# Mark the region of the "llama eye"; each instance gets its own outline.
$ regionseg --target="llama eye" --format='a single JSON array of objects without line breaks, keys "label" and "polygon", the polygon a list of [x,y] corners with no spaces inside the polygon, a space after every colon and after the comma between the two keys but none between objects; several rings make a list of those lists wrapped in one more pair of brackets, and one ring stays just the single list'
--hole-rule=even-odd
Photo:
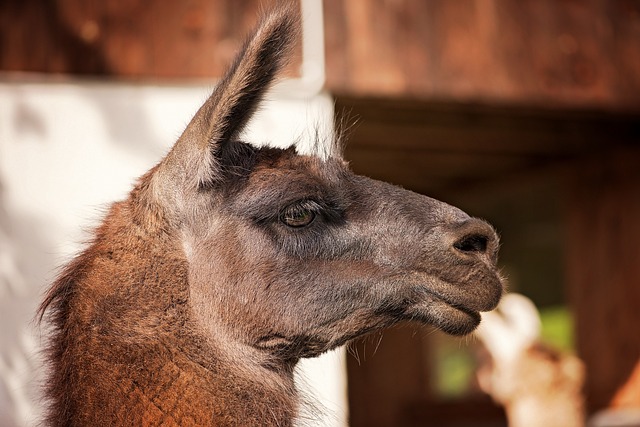
[{"label": "llama eye", "polygon": [[301,204],[295,204],[297,205],[290,206],[281,214],[280,219],[285,224],[290,227],[298,228],[306,226],[310,224],[316,218],[316,213],[312,210],[305,206]]}]

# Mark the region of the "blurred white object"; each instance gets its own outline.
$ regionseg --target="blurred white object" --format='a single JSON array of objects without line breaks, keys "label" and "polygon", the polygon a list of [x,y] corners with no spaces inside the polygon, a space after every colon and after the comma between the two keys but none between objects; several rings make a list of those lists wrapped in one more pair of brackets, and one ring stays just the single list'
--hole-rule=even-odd
[{"label": "blurred white object", "polygon": [[581,390],[584,379],[584,368],[582,363],[577,357],[546,347],[540,343],[540,333],[541,325],[538,312],[534,304],[527,298],[518,294],[507,294],[495,311],[484,314],[476,335],[488,352],[491,360],[481,366],[477,374],[480,387],[505,408],[510,427],[584,427],[584,404]]},{"label": "blurred white object", "polygon": [[640,427],[640,408],[612,408],[604,410],[598,412],[591,417],[587,425],[589,427]]}]

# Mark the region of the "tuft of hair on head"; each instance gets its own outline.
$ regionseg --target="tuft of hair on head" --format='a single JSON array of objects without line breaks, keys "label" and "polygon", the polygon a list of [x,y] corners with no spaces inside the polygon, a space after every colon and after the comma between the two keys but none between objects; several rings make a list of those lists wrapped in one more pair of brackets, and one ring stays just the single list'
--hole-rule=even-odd
[{"label": "tuft of hair on head", "polygon": [[318,121],[302,133],[293,144],[298,154],[313,156],[325,161],[329,159],[333,159],[344,160],[344,151],[349,135],[357,124],[358,120],[353,118],[350,112],[343,113],[338,114],[331,124]]},{"label": "tuft of hair on head", "polygon": [[359,117],[355,116],[352,110],[343,110],[336,115],[334,126],[335,129],[334,134],[334,139],[335,151],[339,152],[341,156],[343,154],[350,136],[356,129],[359,123]]}]

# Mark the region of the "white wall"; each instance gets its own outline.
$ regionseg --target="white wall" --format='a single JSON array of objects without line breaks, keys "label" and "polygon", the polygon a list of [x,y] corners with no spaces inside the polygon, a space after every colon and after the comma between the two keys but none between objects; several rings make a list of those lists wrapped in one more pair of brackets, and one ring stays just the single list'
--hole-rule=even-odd
[{"label": "white wall", "polygon": [[[41,374],[38,352],[43,339],[41,332],[32,322],[36,307],[46,287],[55,275],[56,269],[81,248],[92,226],[97,224],[105,207],[112,201],[125,197],[135,179],[156,163],[180,134],[191,117],[210,92],[211,87],[201,86],[138,85],[117,83],[30,81],[0,81],[0,426],[34,425],[40,413],[39,393]],[[274,91],[246,134],[245,141],[286,147],[296,139],[308,140],[307,128],[319,126],[331,138],[334,102],[324,93],[305,98],[292,97],[282,88]],[[321,421],[321,425],[346,425],[346,392],[343,351],[303,363],[303,374],[316,390],[313,394],[334,414]]]}]

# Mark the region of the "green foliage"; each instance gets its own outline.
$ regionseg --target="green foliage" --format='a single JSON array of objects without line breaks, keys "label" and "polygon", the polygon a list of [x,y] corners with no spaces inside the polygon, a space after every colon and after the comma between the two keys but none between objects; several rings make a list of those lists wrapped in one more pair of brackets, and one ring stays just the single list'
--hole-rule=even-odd
[{"label": "green foliage", "polygon": [[544,308],[540,310],[540,315],[542,323],[542,341],[551,346],[563,351],[574,352],[574,327],[572,315],[566,306],[554,306]]},{"label": "green foliage", "polygon": [[461,397],[467,393],[474,379],[476,366],[472,348],[464,344],[460,338],[456,338],[442,335],[431,341],[434,346],[434,369],[432,371],[434,378],[432,385],[435,395],[444,398],[454,398]]}]

